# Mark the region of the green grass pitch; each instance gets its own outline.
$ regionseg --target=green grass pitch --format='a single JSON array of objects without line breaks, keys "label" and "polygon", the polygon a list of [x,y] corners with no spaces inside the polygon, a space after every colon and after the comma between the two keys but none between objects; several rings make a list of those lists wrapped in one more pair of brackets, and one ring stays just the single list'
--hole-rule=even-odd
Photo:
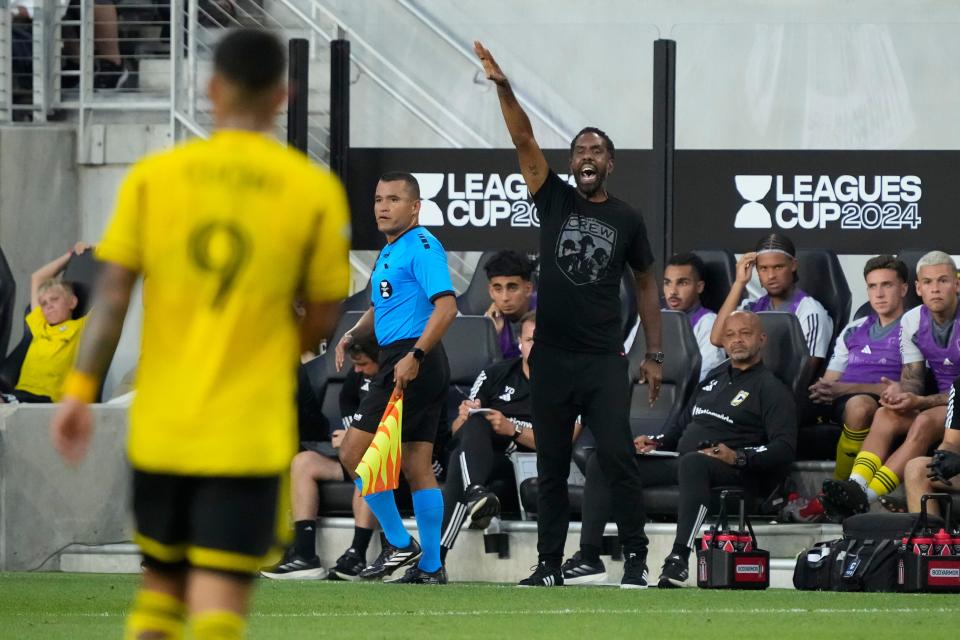
[{"label": "green grass pitch", "polygon": [[[253,639],[329,638],[388,639],[480,638],[491,640],[546,638],[553,639],[604,640],[616,638],[761,638],[775,640],[833,638],[879,640],[883,638],[955,638],[960,622],[960,595],[929,595],[818,593],[772,590],[764,592],[711,592],[697,589],[628,591],[604,587],[574,587],[521,590],[510,585],[464,584],[434,587],[324,582],[279,582],[259,580],[247,635]],[[137,576],[46,573],[0,574],[0,639],[120,639],[124,616],[137,584]]]}]

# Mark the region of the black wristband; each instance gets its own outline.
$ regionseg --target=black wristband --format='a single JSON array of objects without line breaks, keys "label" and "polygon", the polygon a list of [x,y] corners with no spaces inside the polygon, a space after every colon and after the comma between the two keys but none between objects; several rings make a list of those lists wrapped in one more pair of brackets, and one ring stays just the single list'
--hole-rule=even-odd
[{"label": "black wristband", "polygon": [[420,348],[414,347],[409,351],[414,357],[418,362],[422,362],[425,356],[425,352]]}]

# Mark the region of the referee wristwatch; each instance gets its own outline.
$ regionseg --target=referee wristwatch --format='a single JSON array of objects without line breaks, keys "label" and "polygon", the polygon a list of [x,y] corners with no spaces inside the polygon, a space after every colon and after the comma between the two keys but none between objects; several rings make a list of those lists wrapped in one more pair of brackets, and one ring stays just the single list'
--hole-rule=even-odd
[{"label": "referee wristwatch", "polygon": [[514,421],[514,434],[510,437],[515,441],[523,434],[524,428],[520,423]]},{"label": "referee wristwatch", "polygon": [[649,352],[645,353],[644,358],[647,360],[649,360],[661,365],[663,364],[665,358],[665,354],[659,351],[657,352]]},{"label": "referee wristwatch", "polygon": [[408,352],[413,354],[414,359],[418,361],[418,362],[422,362],[425,356],[425,351],[419,348],[415,347]]}]

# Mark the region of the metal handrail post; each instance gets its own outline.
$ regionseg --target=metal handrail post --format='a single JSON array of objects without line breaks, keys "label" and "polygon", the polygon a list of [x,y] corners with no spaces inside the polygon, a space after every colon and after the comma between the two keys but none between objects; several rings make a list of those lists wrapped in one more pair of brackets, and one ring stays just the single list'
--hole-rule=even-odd
[{"label": "metal handrail post", "polygon": [[188,113],[191,121],[196,121],[196,112],[198,73],[197,47],[198,27],[198,1],[193,1],[189,3],[187,36],[188,40],[188,83],[187,87]]}]

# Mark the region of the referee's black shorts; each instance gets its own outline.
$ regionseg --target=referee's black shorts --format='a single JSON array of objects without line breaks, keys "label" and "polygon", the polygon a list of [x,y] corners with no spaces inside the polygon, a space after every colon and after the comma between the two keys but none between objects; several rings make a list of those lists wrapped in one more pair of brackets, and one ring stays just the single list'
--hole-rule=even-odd
[{"label": "referee's black shorts", "polygon": [[[404,392],[401,432],[401,441],[421,441],[433,443],[436,439],[438,427],[444,410],[450,383],[450,372],[447,357],[442,345],[438,343],[431,351],[426,354],[420,365],[418,376],[408,384]],[[351,426],[369,433],[375,433],[395,387],[394,367],[415,345],[417,339],[408,339],[395,342],[380,348],[379,371],[371,381],[368,393],[361,400]]]},{"label": "referee's black shorts", "polygon": [[287,490],[281,476],[233,477],[207,477],[152,473],[133,470],[133,503],[136,529],[135,541],[140,547],[147,565],[160,570],[187,566],[239,574],[254,574],[271,560],[272,555],[288,535],[279,520],[285,511]]}]

